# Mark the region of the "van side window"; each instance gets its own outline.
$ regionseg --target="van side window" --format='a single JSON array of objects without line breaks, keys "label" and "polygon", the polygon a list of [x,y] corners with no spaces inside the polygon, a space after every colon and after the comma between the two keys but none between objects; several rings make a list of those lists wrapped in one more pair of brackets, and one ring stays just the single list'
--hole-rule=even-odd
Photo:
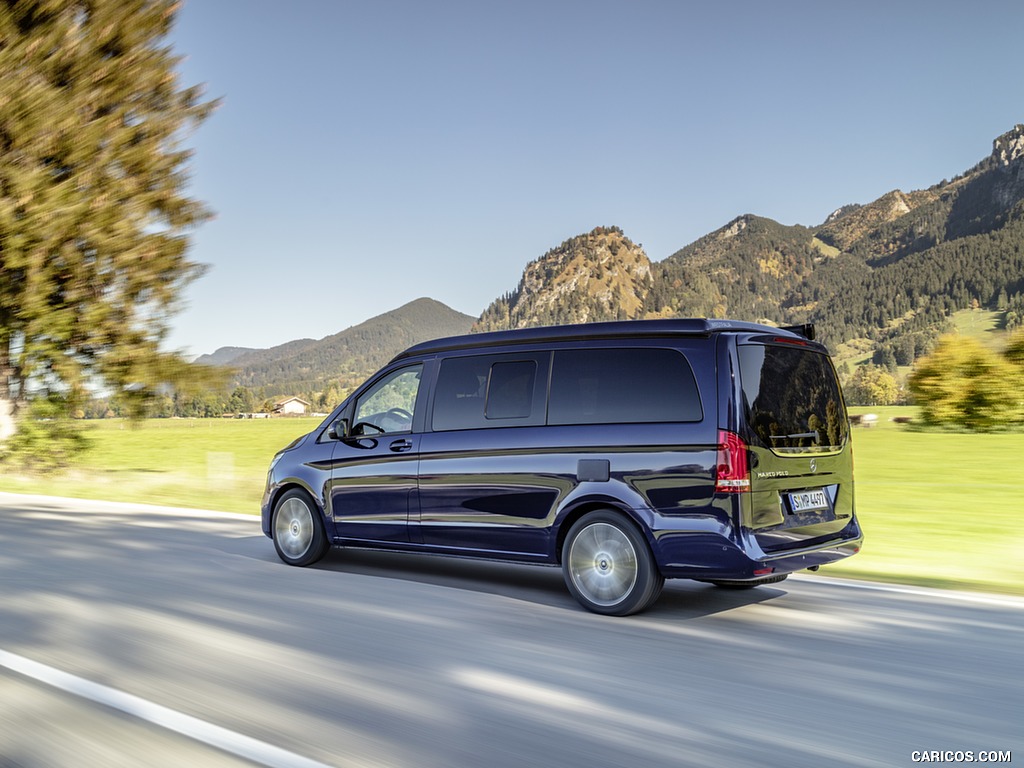
[{"label": "van side window", "polygon": [[535,392],[538,378],[538,365],[535,359],[513,359],[489,355],[451,358],[442,361],[438,375],[432,417],[432,429],[438,431],[532,424],[541,423],[541,409],[534,407]]},{"label": "van side window", "polygon": [[584,349],[555,351],[552,371],[548,423],[558,425],[657,422],[694,422],[703,419],[703,412],[693,372],[686,358],[676,350],[653,348],[633,349]]}]

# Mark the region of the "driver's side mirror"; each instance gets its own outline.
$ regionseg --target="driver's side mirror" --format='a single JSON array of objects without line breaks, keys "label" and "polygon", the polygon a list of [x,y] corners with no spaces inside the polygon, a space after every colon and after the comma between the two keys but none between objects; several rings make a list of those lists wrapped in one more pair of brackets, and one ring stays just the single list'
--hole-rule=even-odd
[{"label": "driver's side mirror", "polygon": [[327,434],[329,438],[336,440],[342,440],[350,436],[350,426],[348,418],[340,418],[333,423],[330,427]]}]

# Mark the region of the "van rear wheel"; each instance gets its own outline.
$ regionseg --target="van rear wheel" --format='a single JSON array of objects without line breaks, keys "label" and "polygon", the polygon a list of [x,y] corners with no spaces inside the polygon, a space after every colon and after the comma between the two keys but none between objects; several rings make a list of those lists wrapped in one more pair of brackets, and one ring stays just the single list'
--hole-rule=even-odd
[{"label": "van rear wheel", "polygon": [[608,510],[599,510],[585,515],[572,525],[562,546],[562,566],[564,578],[569,591],[582,606],[595,613],[622,616],[642,611],[653,603],[660,594],[665,580],[657,569],[647,543],[635,526],[619,514]]}]

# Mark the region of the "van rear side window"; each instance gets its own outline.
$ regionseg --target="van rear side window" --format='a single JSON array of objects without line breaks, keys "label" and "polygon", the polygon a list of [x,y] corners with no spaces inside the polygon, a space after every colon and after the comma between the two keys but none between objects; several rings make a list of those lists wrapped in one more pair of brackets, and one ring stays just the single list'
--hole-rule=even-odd
[{"label": "van rear side window", "polygon": [[535,359],[512,359],[489,355],[443,359],[438,376],[431,425],[434,431],[532,425],[542,422],[542,407],[533,408],[538,377],[538,365]]},{"label": "van rear side window", "polygon": [[556,425],[670,422],[693,422],[702,420],[703,413],[694,375],[686,358],[679,351],[657,348],[633,349],[592,349],[558,350],[554,354],[547,423]]}]

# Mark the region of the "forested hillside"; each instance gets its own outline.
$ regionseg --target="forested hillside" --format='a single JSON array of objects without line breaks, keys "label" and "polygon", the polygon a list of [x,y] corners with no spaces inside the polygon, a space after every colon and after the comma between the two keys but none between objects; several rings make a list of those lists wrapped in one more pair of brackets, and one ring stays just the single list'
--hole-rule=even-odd
[{"label": "forested hillside", "polygon": [[192,362],[204,365],[219,366],[226,366],[231,364],[236,360],[244,355],[258,351],[257,349],[244,347],[224,347],[217,349],[213,354],[202,354]]},{"label": "forested hillside", "polygon": [[384,313],[353,327],[316,341],[306,339],[263,350],[250,351],[231,360],[235,385],[271,398],[287,395],[302,395],[318,406],[321,402],[335,405],[348,390],[403,349],[416,343],[438,337],[466,333],[475,319],[431,299],[421,298],[392,311]]}]

